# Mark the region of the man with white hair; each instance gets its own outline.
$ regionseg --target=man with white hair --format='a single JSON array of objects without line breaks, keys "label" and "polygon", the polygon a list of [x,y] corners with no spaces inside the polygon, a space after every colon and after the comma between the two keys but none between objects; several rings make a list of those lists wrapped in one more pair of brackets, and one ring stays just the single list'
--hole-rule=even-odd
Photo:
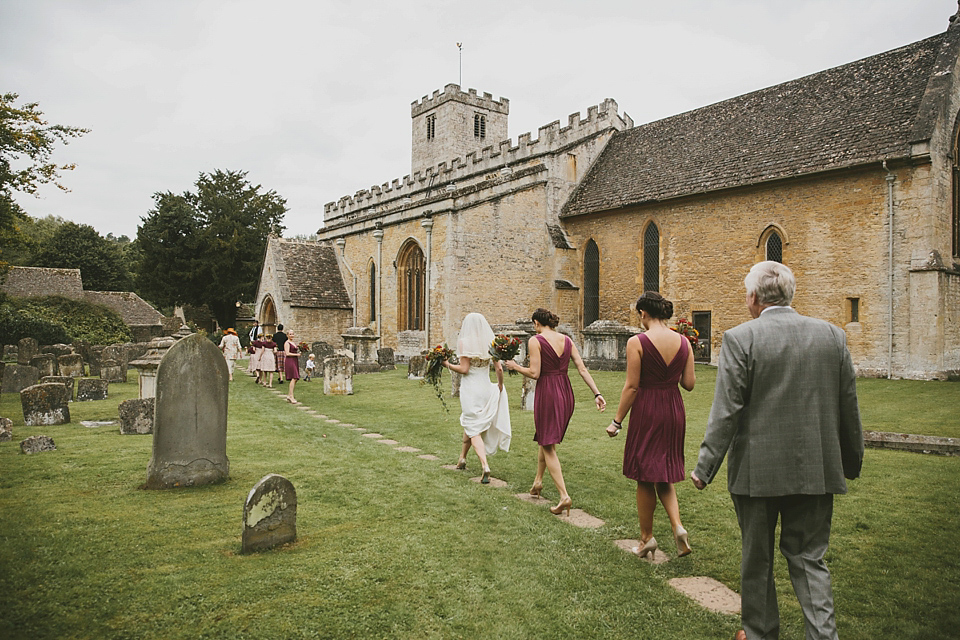
[{"label": "man with white hair", "polygon": [[780,549],[787,561],[791,580],[804,614],[807,640],[838,638],[830,576],[823,559],[829,543],[834,494],[847,493],[845,478],[854,479],[860,475],[864,446],[857,400],[855,373],[842,330],[822,320],[802,316],[790,307],[797,283],[791,270],[781,263],[770,261],[755,264],[745,279],[747,307],[753,319],[723,333],[714,400],[696,468],[690,477],[699,490],[712,482],[729,448],[728,485],[742,532],[741,609],[743,628],[734,639],[778,639],[780,623],[773,569],[775,528],[781,522]]}]

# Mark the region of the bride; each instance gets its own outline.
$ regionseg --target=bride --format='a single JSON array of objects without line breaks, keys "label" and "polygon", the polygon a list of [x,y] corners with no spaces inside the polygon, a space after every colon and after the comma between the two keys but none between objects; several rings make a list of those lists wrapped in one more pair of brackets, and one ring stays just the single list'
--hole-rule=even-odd
[{"label": "bride", "polygon": [[462,449],[457,469],[466,468],[466,456],[472,444],[483,468],[482,484],[489,484],[490,471],[486,455],[494,455],[498,449],[508,452],[511,438],[511,427],[507,394],[503,386],[503,369],[499,360],[495,364],[497,383],[490,383],[489,372],[490,356],[488,350],[494,339],[494,333],[483,315],[471,312],[464,318],[457,343],[458,364],[442,363],[450,370],[462,375],[460,386],[460,399],[462,411],[460,421],[464,431]]}]

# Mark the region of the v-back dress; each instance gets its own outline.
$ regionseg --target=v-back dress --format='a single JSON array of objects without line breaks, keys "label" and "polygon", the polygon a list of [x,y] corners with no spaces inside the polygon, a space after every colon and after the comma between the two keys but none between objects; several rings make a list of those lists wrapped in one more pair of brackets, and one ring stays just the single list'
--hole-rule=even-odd
[{"label": "v-back dress", "polygon": [[684,463],[685,409],[678,385],[688,357],[689,343],[685,338],[671,363],[666,363],[658,350],[647,336],[639,334],[642,350],[640,384],[631,411],[624,453],[623,475],[636,481],[677,483],[685,480]]},{"label": "v-back dress", "polygon": [[575,405],[573,391],[568,375],[568,367],[572,351],[572,340],[565,336],[563,353],[558,355],[547,339],[538,334],[536,338],[540,344],[541,360],[540,376],[537,381],[534,398],[534,416],[535,430],[534,439],[540,446],[556,444],[562,441],[574,410]]},{"label": "v-back dress", "polygon": [[480,435],[484,443],[487,456],[493,455],[499,450],[508,451],[512,435],[509,407],[506,389],[499,390],[499,383],[491,383],[489,371],[490,359],[471,358],[469,371],[460,378],[460,399],[462,412],[460,421],[465,433],[470,437]]}]

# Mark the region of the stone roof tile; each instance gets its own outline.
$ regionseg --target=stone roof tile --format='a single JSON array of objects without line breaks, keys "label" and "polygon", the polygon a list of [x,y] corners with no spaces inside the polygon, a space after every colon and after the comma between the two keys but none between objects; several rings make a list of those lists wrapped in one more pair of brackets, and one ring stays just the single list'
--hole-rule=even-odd
[{"label": "stone roof tile", "polygon": [[307,242],[279,239],[279,255],[282,260],[289,296],[288,301],[292,306],[314,308],[352,309],[352,305],[344,283],[333,246],[328,243]]},{"label": "stone roof tile", "polygon": [[135,293],[131,292],[107,291],[83,291],[84,299],[88,302],[105,306],[115,311],[122,317],[125,324],[129,326],[148,325],[160,325],[163,318],[162,314]]}]

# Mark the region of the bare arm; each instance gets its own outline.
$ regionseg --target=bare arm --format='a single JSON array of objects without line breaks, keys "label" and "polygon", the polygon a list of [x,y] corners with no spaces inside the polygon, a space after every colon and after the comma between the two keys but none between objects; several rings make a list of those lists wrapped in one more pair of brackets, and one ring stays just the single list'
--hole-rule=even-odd
[{"label": "bare arm", "polygon": [[528,351],[530,362],[530,367],[524,367],[512,360],[507,361],[503,363],[507,368],[518,372],[528,378],[536,380],[539,378],[541,370],[541,359],[540,344],[535,335],[528,340]]},{"label": "bare arm", "polygon": [[494,362],[498,383],[499,391],[502,391],[504,382],[503,367],[501,361],[496,361]]},{"label": "bare arm", "polygon": [[599,390],[589,371],[583,362],[576,345],[571,342],[572,349],[571,356],[581,377],[595,396],[595,403],[599,411],[602,412],[606,409],[606,402]]},{"label": "bare arm", "polygon": [[443,361],[443,366],[447,367],[450,371],[458,373],[462,375],[466,375],[470,368],[470,359],[466,357],[460,356],[458,364],[452,364],[447,360]]},{"label": "bare arm", "polygon": [[680,381],[680,386],[688,391],[692,391],[695,385],[696,379],[694,364],[694,355],[692,347],[688,349],[686,363]]},{"label": "bare arm", "polygon": [[615,436],[620,427],[633,405],[639,386],[641,371],[642,348],[638,336],[633,336],[627,342],[627,375],[613,423],[607,429],[608,436]]}]

